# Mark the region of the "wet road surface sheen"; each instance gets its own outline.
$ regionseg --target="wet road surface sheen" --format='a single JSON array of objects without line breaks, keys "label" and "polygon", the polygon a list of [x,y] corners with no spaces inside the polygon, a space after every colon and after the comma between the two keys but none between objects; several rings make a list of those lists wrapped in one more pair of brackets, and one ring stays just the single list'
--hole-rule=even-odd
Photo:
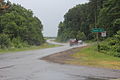
[{"label": "wet road surface sheen", "polygon": [[[52,63],[41,60],[39,59],[41,58],[49,55],[52,54],[73,48],[74,47],[69,47],[69,45],[67,44],[61,44],[65,46],[60,47],[44,49],[39,50],[25,51],[5,54],[1,54],[0,57],[0,80],[107,80],[111,79],[120,78],[120,72],[119,70],[105,69],[99,68],[95,68],[83,66],[75,66],[71,65],[61,64]],[[57,43],[51,42],[54,44],[59,44]],[[48,41],[48,42],[52,43],[49,41]],[[82,44],[81,46],[83,46]]]}]

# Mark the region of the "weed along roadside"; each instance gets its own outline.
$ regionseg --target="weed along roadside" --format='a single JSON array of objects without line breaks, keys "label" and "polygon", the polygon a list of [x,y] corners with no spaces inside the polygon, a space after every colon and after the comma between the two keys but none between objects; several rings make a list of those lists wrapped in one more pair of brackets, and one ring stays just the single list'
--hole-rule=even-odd
[{"label": "weed along roadside", "polygon": [[0,49],[0,54],[3,54],[11,52],[17,52],[22,51],[35,50],[40,49],[49,48],[58,47],[62,45],[51,44],[47,43],[45,43],[39,46],[33,46],[21,48],[16,48],[4,49]]},{"label": "weed along roadside", "polygon": [[82,47],[76,48],[75,48],[65,51],[55,54],[42,58],[44,60],[45,60],[57,63],[68,64],[76,65],[85,66],[95,67],[102,68],[116,69],[120,69],[120,58],[111,56],[109,55],[107,55],[101,52],[98,52],[96,46],[94,45],[88,45],[90,46],[86,46],[81,48]]},{"label": "weed along roadside", "polygon": [[83,65],[95,67],[109,68],[114,69],[120,69],[120,58],[111,56],[103,53],[102,52],[98,52],[95,46],[94,45],[90,46],[89,46],[85,48],[82,48],[81,50],[74,54],[70,55],[71,56],[75,59],[68,61],[65,62],[67,63],[79,65]]}]

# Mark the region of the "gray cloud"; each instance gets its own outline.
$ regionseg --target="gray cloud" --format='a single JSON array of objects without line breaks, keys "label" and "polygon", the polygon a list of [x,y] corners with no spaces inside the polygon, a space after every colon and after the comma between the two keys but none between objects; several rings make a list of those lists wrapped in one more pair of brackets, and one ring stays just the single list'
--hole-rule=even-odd
[{"label": "gray cloud", "polygon": [[71,8],[77,4],[81,4],[89,1],[87,0],[11,0],[12,2],[20,4],[25,7],[25,8],[30,9],[34,12],[35,16],[36,16],[41,20],[43,25],[44,25],[44,30],[43,32],[44,36],[56,36],[57,34],[57,32],[58,28],[57,28],[60,21],[64,20],[63,19],[64,14]]}]

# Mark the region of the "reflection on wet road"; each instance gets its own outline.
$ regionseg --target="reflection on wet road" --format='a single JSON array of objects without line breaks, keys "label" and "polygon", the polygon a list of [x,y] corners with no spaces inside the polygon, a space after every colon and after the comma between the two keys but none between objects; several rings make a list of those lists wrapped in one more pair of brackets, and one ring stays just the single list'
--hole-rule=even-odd
[{"label": "reflection on wet road", "polygon": [[0,57],[0,80],[107,80],[111,79],[120,78],[120,72],[119,70],[105,69],[99,68],[95,68],[83,66],[75,66],[62,64],[50,63],[39,59],[41,58],[54,53],[59,52],[70,49],[69,45],[68,44],[64,44],[64,46],[60,47],[45,49],[40,50],[26,51],[13,53],[5,54],[1,54]]}]

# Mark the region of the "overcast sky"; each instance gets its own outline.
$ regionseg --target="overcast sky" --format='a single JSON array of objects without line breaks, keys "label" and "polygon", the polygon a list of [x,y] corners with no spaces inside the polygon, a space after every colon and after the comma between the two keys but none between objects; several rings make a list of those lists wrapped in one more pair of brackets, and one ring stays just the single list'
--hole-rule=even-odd
[{"label": "overcast sky", "polygon": [[57,36],[58,26],[58,25],[61,20],[62,22],[64,18],[63,17],[66,12],[71,8],[78,4],[82,4],[83,3],[88,2],[88,0],[11,0],[11,2],[17,3],[22,5],[24,7],[28,9],[31,9],[33,11],[34,15],[38,17],[41,21],[44,27],[44,28],[43,32],[44,36],[51,36],[49,37]]}]

